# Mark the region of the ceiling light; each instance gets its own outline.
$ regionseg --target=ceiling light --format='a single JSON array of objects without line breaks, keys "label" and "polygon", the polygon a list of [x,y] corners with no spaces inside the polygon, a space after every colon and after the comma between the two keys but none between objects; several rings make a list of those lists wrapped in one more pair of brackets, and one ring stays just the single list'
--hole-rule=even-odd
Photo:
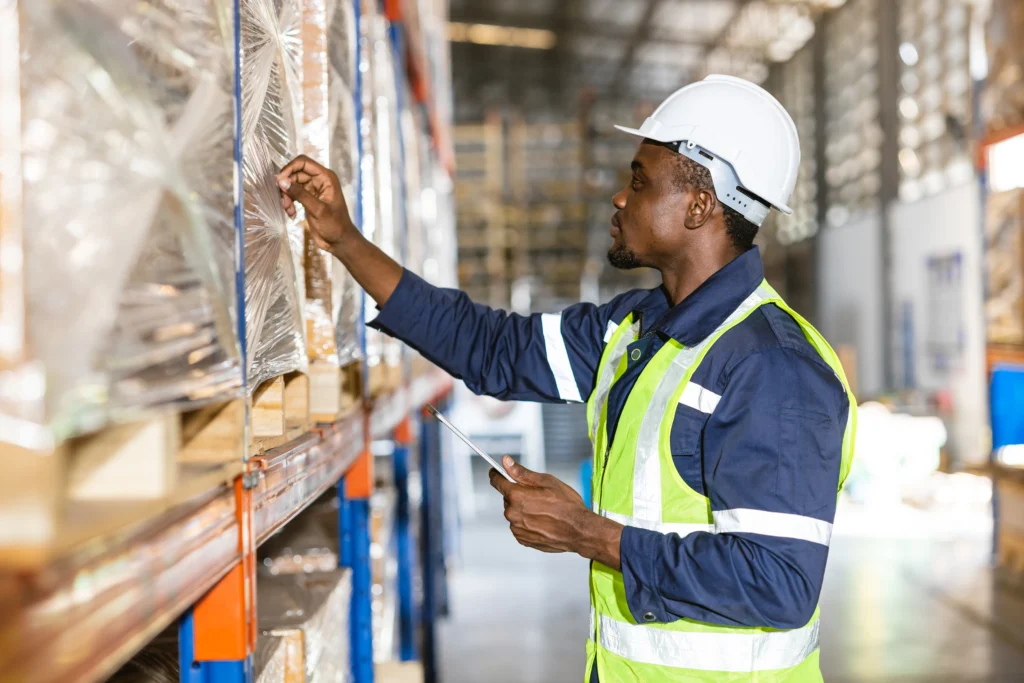
[{"label": "ceiling light", "polygon": [[899,48],[899,53],[902,60],[907,66],[913,66],[917,64],[919,57],[916,47],[911,42],[903,42]]},{"label": "ceiling light", "polygon": [[460,42],[486,45],[516,47],[531,49],[551,49],[557,44],[557,35],[551,30],[512,27],[487,24],[474,24],[458,22],[448,22],[448,37],[451,42]]}]

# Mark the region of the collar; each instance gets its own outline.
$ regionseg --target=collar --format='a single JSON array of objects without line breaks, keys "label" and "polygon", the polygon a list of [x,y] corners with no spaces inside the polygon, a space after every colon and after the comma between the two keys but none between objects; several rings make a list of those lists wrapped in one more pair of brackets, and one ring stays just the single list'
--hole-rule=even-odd
[{"label": "collar", "polygon": [[[764,277],[762,263],[758,247],[754,247],[739,256],[716,272],[676,306],[666,309],[651,329],[661,334],[675,339],[685,346],[693,346],[709,336],[761,283]],[[663,290],[659,290],[664,302],[668,299]]]}]

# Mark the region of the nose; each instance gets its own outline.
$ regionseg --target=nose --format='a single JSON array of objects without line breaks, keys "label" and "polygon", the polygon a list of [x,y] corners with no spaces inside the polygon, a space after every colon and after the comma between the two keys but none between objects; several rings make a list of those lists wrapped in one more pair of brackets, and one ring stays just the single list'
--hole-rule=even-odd
[{"label": "nose", "polygon": [[627,195],[626,188],[624,188],[617,193],[612,197],[613,205],[618,209],[623,211],[626,207],[626,199]]}]

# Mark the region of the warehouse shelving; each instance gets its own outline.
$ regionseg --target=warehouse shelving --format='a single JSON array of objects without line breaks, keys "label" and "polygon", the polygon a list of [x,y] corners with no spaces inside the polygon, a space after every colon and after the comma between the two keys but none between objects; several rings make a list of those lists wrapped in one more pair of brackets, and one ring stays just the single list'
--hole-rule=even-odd
[{"label": "warehouse shelving", "polygon": [[[451,380],[438,371],[379,401],[367,414],[360,411],[335,424],[323,426],[293,442],[250,462],[249,473],[230,486],[222,487],[112,538],[99,539],[12,588],[21,598],[15,615],[8,614],[3,637],[13,643],[0,662],[5,679],[37,682],[101,680],[149,640],[183,614],[195,641],[194,659],[185,671],[209,671],[208,662],[216,662],[212,678],[190,678],[186,680],[241,681],[244,657],[235,659],[248,626],[244,604],[223,612],[225,595],[251,579],[254,549],[335,484],[344,480],[366,453],[363,422],[368,418],[378,437],[390,435],[408,416],[410,407],[441,401],[451,389]],[[365,503],[357,486],[350,486],[349,505]],[[206,635],[221,642],[199,642]],[[355,549],[345,561],[355,564]],[[240,662],[236,667],[224,667],[226,661]]]},{"label": "warehouse shelving", "polygon": [[[443,407],[453,385],[449,376],[434,368],[413,377],[396,389],[356,407],[334,423],[317,425],[301,436],[246,460],[243,474],[157,514],[79,544],[32,573],[0,573],[0,605],[4,606],[5,622],[0,629],[0,681],[40,683],[92,682],[104,680],[160,633],[177,624],[182,683],[249,683],[254,679],[253,658],[257,636],[256,550],[326,492],[336,489],[339,502],[339,564],[352,572],[351,632],[337,636],[349,639],[352,682],[368,683],[374,680],[370,557],[369,502],[374,486],[371,439],[393,440],[395,467],[402,485],[395,508],[393,540],[399,562],[394,579],[393,610],[399,620],[395,638],[401,660],[415,660],[417,628],[425,630],[423,657],[428,681],[433,668],[431,608],[417,609],[411,588],[417,567],[409,530],[413,514],[436,520],[440,512],[421,508],[430,501],[439,507],[440,497],[421,496],[419,511],[411,507],[408,486],[409,453],[414,446],[423,449],[418,461],[439,469],[439,434],[420,413],[427,401]],[[401,51],[413,94],[427,113],[442,165],[450,169],[450,130],[430,95],[428,59],[421,52],[429,38],[403,22],[400,3],[387,2],[385,8],[397,31],[408,30],[409,50]],[[437,533],[421,535],[420,557],[443,562]],[[422,565],[424,583],[443,575],[443,568]]]}]

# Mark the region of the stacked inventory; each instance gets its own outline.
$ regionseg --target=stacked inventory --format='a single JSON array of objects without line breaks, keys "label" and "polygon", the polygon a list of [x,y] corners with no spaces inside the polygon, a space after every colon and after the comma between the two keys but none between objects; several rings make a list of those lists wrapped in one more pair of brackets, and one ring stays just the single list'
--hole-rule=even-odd
[{"label": "stacked inventory", "polygon": [[815,271],[814,251],[809,241],[818,231],[818,207],[816,125],[814,91],[814,57],[811,45],[798,51],[790,60],[773,68],[766,86],[792,116],[798,132],[801,156],[795,189],[788,203],[794,212],[788,215],[777,211],[771,212],[758,233],[757,242],[760,248],[766,277],[779,293],[800,311],[814,311]]},{"label": "stacked inventory", "polygon": [[[361,173],[363,233],[387,254],[400,263],[404,263],[405,219],[404,194],[401,187],[401,148],[399,136],[398,89],[390,24],[373,0],[363,0],[360,24],[359,53],[360,69],[363,73],[362,92],[362,116],[360,131],[363,154]],[[403,382],[402,348],[400,343],[375,330],[366,330],[366,349],[370,393],[376,396],[393,390]],[[365,315],[368,320],[375,315],[374,303],[367,298]]]},{"label": "stacked inventory", "polygon": [[[397,130],[407,63],[395,37],[400,31],[366,2],[364,48],[357,59],[358,6],[348,0],[37,0],[0,4],[0,282],[0,455],[7,465],[0,494],[0,581],[14,589],[1,593],[0,680],[47,682],[104,680],[149,641],[153,644],[114,680],[247,680],[254,659],[262,681],[346,680],[372,677],[369,504],[374,482],[369,437],[385,438],[425,401],[441,401],[451,384],[435,372],[396,386],[373,407],[362,403],[362,388],[341,375],[363,353],[362,295],[338,262],[312,245],[299,215],[284,212],[277,175],[300,152],[336,169],[354,215],[381,246],[396,256],[408,242],[417,268],[442,281],[454,241],[450,185],[411,103],[407,132]],[[335,494],[349,514],[334,538],[347,540],[326,572],[256,579],[255,550],[343,477]],[[415,146],[416,174],[405,175],[402,134]],[[390,360],[402,354],[396,342],[382,342],[373,352]],[[426,96],[420,101],[442,134],[445,123]],[[416,201],[402,188],[416,184]]]},{"label": "stacked inventory", "polygon": [[998,523],[997,553],[1000,564],[1018,575],[1024,575],[1024,526],[1021,522],[1024,505],[1024,460],[1021,456],[1024,442],[1024,423],[1021,419],[1020,396],[1024,381],[1024,177],[1020,172],[1021,149],[1024,145],[1024,95],[1019,76],[1024,65],[1024,10],[1018,2],[995,0],[987,28],[988,56],[990,71],[981,100],[987,143],[984,155],[988,173],[985,232],[986,297],[985,306],[993,454],[997,487]]},{"label": "stacked inventory", "polygon": [[473,299],[496,307],[507,308],[510,302],[510,264],[506,237],[504,203],[506,170],[505,157],[505,137],[501,120],[496,118],[481,124],[463,124],[455,128],[455,148],[458,161],[455,188],[458,229],[458,264],[459,284]]},{"label": "stacked inventory", "polygon": [[910,202],[969,182],[974,178],[967,138],[971,125],[971,82],[969,68],[969,7],[961,0],[930,1],[916,0],[900,4],[900,56],[901,66],[899,111],[901,120],[899,136],[900,200]]},{"label": "stacked inventory", "polygon": [[827,47],[825,61],[825,112],[826,130],[825,169],[826,187],[822,189],[828,208],[827,221],[832,226],[844,225],[853,217],[866,212],[877,211],[880,197],[883,132],[879,120],[880,113],[878,67],[878,0],[859,0],[843,7],[827,22],[824,37]]},{"label": "stacked inventory", "polygon": [[529,310],[553,311],[580,300],[580,289],[587,252],[586,207],[582,194],[584,142],[578,122],[533,124],[514,121],[509,127],[508,144],[508,186],[511,200],[506,217],[514,255],[513,275],[514,301],[529,301]]},{"label": "stacked inventory", "polygon": [[808,239],[818,232],[817,199],[816,129],[814,91],[814,68],[812,47],[804,47],[790,60],[779,67],[772,79],[774,95],[792,116],[798,132],[801,157],[795,189],[789,201],[793,213],[788,215],[772,211],[776,225],[776,237],[779,243],[787,245]]},{"label": "stacked inventory", "polygon": [[[176,502],[195,489],[241,472],[244,408],[238,401],[244,386],[238,335],[235,277],[233,68],[229,3],[208,1],[189,11],[114,0],[5,4],[0,20],[0,86],[7,111],[0,137],[3,153],[0,230],[0,453],[11,467],[0,492],[3,514],[21,521],[0,534],[0,549],[21,561],[37,561],[47,553]],[[87,519],[78,513],[84,504],[93,508]]]}]

